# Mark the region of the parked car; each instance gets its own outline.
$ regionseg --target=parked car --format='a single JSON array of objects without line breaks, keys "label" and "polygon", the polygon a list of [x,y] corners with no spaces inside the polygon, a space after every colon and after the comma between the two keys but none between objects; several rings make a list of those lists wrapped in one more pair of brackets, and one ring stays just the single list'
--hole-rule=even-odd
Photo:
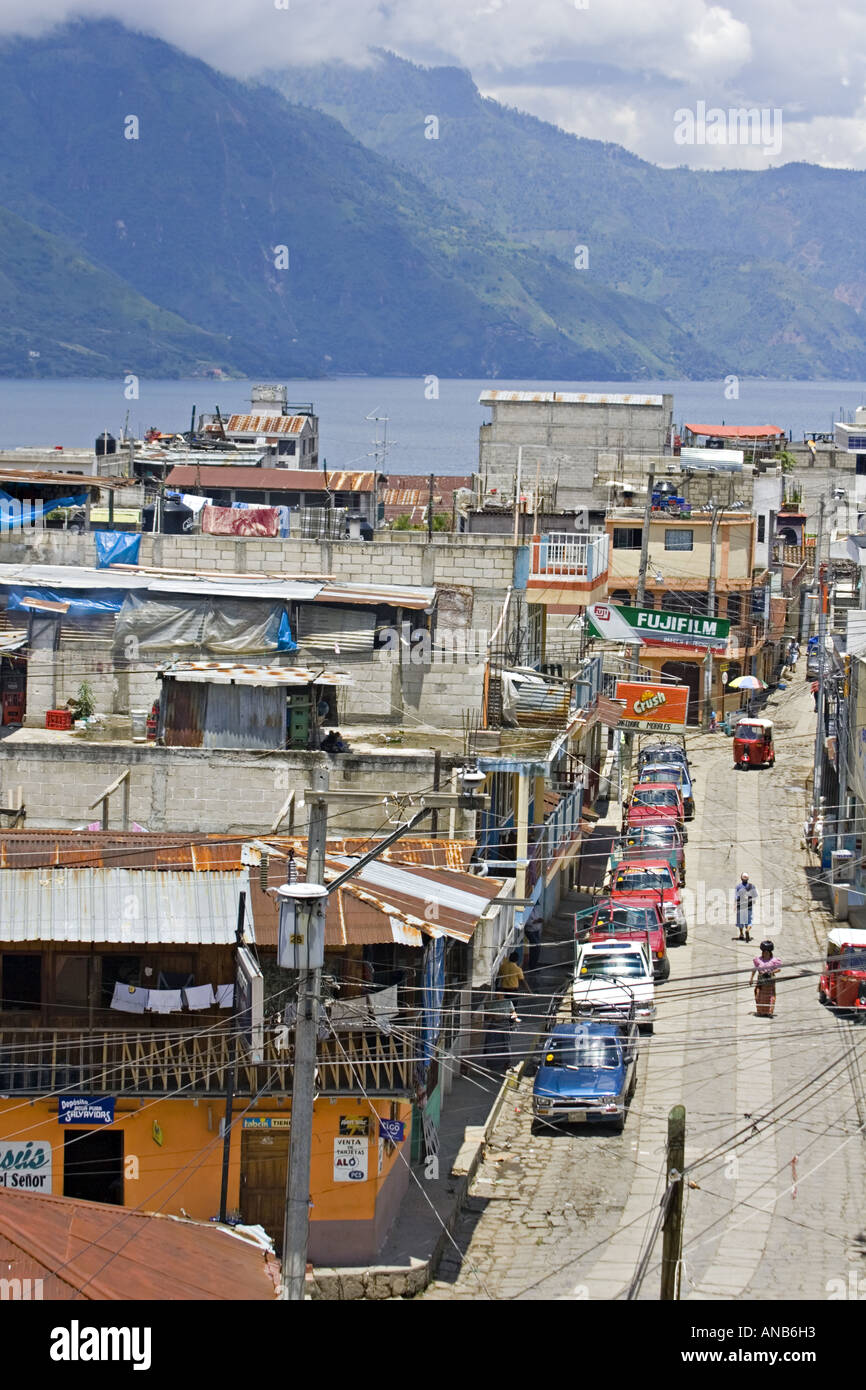
[{"label": "parked car", "polygon": [[624,806],[624,817],[623,832],[639,825],[654,823],[672,823],[686,836],[684,830],[685,814],[681,791],[677,783],[637,783]]},{"label": "parked car", "polygon": [[643,767],[647,765],[683,765],[688,769],[689,763],[685,748],[678,744],[664,743],[652,743],[645,746],[639,750],[637,766],[639,781]]},{"label": "parked car", "polygon": [[635,827],[621,835],[613,844],[609,856],[606,875],[607,879],[622,859],[651,859],[666,858],[677,876],[681,885],[685,885],[686,877],[685,852],[681,834],[675,825],[668,823],[652,823]]},{"label": "parked car", "polygon": [[641,784],[674,782],[679,786],[683,799],[685,819],[693,819],[695,814],[695,805],[692,779],[686,765],[669,763],[667,764],[645,764],[639,775]]},{"label": "parked car", "polygon": [[587,942],[578,947],[572,991],[572,1017],[614,1022],[635,1022],[642,1031],[652,1033],[656,1014],[655,993],[652,965],[647,944],[634,942],[610,941],[605,943]]},{"label": "parked car", "polygon": [[610,1125],[614,1132],[621,1132],[624,1127],[628,1102],[633,1095],[636,1083],[638,1048],[637,1030],[634,1024],[620,1025],[614,1023],[579,1022],[558,1024],[546,1040],[533,1086],[533,1118],[548,1123],[602,1122]]},{"label": "parked car", "polygon": [[654,979],[658,982],[668,980],[670,973],[670,962],[667,951],[666,929],[667,924],[660,902],[654,901],[634,900],[630,898],[614,899],[608,898],[599,904],[589,929],[588,940],[598,942],[617,940],[648,942],[652,959]]},{"label": "parked car", "polygon": [[667,939],[677,944],[684,944],[687,938],[687,923],[676,876],[667,860],[658,859],[654,860],[622,860],[612,876],[610,886],[610,895],[613,902],[625,899],[642,902],[653,902],[660,907],[666,926]]}]

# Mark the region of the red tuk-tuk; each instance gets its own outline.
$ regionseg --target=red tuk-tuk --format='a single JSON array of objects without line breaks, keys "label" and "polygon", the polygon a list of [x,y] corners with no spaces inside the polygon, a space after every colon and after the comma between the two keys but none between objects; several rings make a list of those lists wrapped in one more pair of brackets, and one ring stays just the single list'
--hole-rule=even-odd
[{"label": "red tuk-tuk", "polygon": [[752,766],[773,766],[775,762],[775,750],[773,742],[773,724],[770,720],[749,717],[737,724],[734,731],[733,747],[734,765],[738,768],[746,769]]},{"label": "red tuk-tuk", "polygon": [[820,1002],[841,1009],[866,1010],[866,931],[844,925],[833,929],[828,934],[826,965],[819,979],[818,994]]}]

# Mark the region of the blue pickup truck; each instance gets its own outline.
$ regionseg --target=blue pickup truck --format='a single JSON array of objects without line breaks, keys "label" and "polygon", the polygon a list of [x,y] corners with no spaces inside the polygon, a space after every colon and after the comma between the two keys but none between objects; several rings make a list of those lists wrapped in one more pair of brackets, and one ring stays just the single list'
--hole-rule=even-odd
[{"label": "blue pickup truck", "polygon": [[627,1104],[635,1090],[638,1049],[638,1031],[634,1023],[573,1022],[556,1025],[544,1044],[533,1090],[533,1128],[559,1123],[606,1122],[616,1132],[621,1132],[625,1123]]}]

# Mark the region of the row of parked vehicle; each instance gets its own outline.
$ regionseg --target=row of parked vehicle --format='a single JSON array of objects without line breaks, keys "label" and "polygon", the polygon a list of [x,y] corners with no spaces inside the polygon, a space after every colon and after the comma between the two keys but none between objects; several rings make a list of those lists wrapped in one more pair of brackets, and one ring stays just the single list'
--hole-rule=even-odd
[{"label": "row of parked vehicle", "polygon": [[576,963],[571,995],[572,1022],[557,1025],[547,1039],[534,1085],[533,1112],[536,1124],[600,1121],[621,1132],[636,1081],[639,1033],[652,1034],[656,1015],[655,985],[670,978],[669,945],[685,943],[688,931],[681,893],[686,880],[685,825],[695,814],[694,789],[685,748],[681,744],[653,742],[639,750],[636,782],[623,807],[622,833],[614,844],[607,863],[602,894],[587,923],[576,927]]}]

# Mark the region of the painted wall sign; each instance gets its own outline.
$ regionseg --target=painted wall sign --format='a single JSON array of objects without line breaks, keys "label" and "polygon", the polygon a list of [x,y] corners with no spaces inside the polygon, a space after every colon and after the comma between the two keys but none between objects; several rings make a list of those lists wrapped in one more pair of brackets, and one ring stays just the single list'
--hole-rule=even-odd
[{"label": "painted wall sign", "polygon": [[243,1118],[242,1125],[243,1130],[274,1130],[279,1129],[286,1130],[290,1129],[291,1123],[290,1116],[260,1117],[254,1115]]},{"label": "painted wall sign", "polygon": [[405,1125],[404,1121],[379,1118],[379,1135],[384,1139],[396,1144],[404,1142],[405,1132]]},{"label": "painted wall sign", "polygon": [[345,1136],[334,1136],[334,1181],[359,1181],[366,1180],[368,1175],[368,1139]]},{"label": "painted wall sign", "polygon": [[367,1137],[370,1131],[370,1116],[352,1116],[340,1115],[339,1120],[339,1133],[344,1136]]},{"label": "painted wall sign", "polygon": [[629,729],[657,733],[682,731],[686,730],[689,696],[689,687],[617,680],[616,685],[616,700],[625,706],[619,725],[619,729]]},{"label": "painted wall sign", "polygon": [[59,1098],[58,1122],[62,1124],[109,1124],[114,1123],[115,1097],[68,1096]]},{"label": "painted wall sign", "polygon": [[0,1146],[0,1187],[18,1190],[52,1192],[52,1150],[50,1145],[43,1141],[1,1141]]},{"label": "painted wall sign", "polygon": [[586,614],[591,631],[604,639],[618,642],[712,648],[722,650],[726,648],[730,630],[730,619],[695,614],[598,603],[587,607]]}]

